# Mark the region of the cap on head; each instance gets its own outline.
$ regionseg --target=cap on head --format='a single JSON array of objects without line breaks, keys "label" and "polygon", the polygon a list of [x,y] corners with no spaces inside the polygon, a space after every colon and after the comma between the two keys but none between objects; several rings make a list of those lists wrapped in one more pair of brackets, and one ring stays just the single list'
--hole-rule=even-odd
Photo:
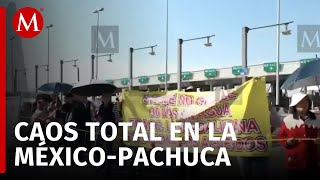
[{"label": "cap on head", "polygon": [[294,94],[291,99],[290,107],[296,106],[297,104],[307,96],[307,94],[300,92],[295,94]]}]

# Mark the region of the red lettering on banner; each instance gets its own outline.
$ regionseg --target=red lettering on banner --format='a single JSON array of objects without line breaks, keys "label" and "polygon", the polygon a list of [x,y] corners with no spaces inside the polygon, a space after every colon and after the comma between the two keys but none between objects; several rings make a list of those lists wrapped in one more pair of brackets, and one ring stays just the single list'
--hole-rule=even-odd
[{"label": "red lettering on banner", "polygon": [[163,118],[177,119],[178,117],[178,110],[176,108],[164,107],[161,109],[162,114],[161,112]]},{"label": "red lettering on banner", "polygon": [[144,95],[142,100],[143,102],[143,104],[149,104],[149,100],[147,95]]},{"label": "red lettering on banner", "polygon": [[216,106],[218,107],[214,107],[214,109],[216,113],[217,116],[221,116],[223,112],[223,107],[221,106]]},{"label": "red lettering on banner", "polygon": [[218,149],[221,147],[226,147],[227,151],[242,152],[255,152],[253,151],[262,152],[266,152],[268,149],[268,142],[266,138],[267,137],[259,136],[255,137],[257,138],[251,137],[239,137],[238,136],[237,141],[231,141],[230,139],[226,141],[209,141],[207,137],[203,136],[201,139],[199,146],[203,148],[206,147],[212,147],[216,149]]},{"label": "red lettering on banner", "polygon": [[199,107],[200,106],[206,105],[206,100],[202,97],[198,97],[196,101],[196,103]]},{"label": "red lettering on banner", "polygon": [[176,95],[172,95],[174,96],[170,97],[169,101],[169,105],[175,105],[176,103]]},{"label": "red lettering on banner", "polygon": [[238,151],[239,152],[240,150],[241,152],[244,146],[243,143],[244,145],[244,143],[241,138],[237,138],[236,147],[235,146],[235,151]]},{"label": "red lettering on banner", "polygon": [[[232,123],[234,129],[236,134],[250,134],[254,133],[257,134],[261,134],[261,131],[258,125],[258,124],[254,118],[249,118],[251,119],[233,120],[229,119],[215,120],[212,122],[214,125],[214,132],[218,134],[224,133],[223,132],[224,128],[227,122]],[[204,120],[198,119],[198,122],[200,122],[199,132],[200,134],[204,134],[208,133],[209,128],[209,124],[208,122]]]},{"label": "red lettering on banner", "polygon": [[226,116],[232,116],[231,113],[230,108],[228,104],[224,104],[223,109],[223,115]]},{"label": "red lettering on banner", "polygon": [[155,122],[156,124],[156,130],[158,131],[162,131],[163,129],[163,125],[161,121],[157,121]]},{"label": "red lettering on banner", "polygon": [[203,137],[201,141],[201,147],[209,147],[209,139],[207,137]]},{"label": "red lettering on banner", "polygon": [[206,116],[204,117],[214,117],[215,116],[215,112],[213,108],[212,107],[210,108],[204,111],[206,112],[202,113]]},{"label": "red lettering on banner", "polygon": [[135,128],[136,128],[137,124],[139,121],[139,119],[131,118],[130,117],[129,122],[132,122],[132,127]]},{"label": "red lettering on banner", "polygon": [[170,131],[170,127],[171,121],[165,121],[166,125],[165,123],[166,129],[165,131],[169,132]]},{"label": "red lettering on banner", "polygon": [[164,106],[161,110],[162,117],[167,118],[169,113],[168,110],[169,112],[169,108],[165,107]]},{"label": "red lettering on banner", "polygon": [[255,142],[253,137],[247,137],[245,142],[244,143],[245,149],[250,152],[254,151],[255,149]]},{"label": "red lettering on banner", "polygon": [[255,119],[249,119],[248,122],[248,132],[251,133],[260,133],[261,132],[257,123]]},{"label": "red lettering on banner", "polygon": [[165,99],[163,103],[165,105],[175,105],[176,103],[176,95],[168,95],[164,96],[165,98]]},{"label": "red lettering on banner", "polygon": [[148,105],[175,105],[176,103],[176,95],[174,94],[172,95],[144,95],[142,99],[143,103],[143,104]]},{"label": "red lettering on banner", "polygon": [[246,126],[247,122],[248,121],[244,120],[243,121],[242,120],[240,124],[239,122],[239,129],[240,133],[246,133],[246,129],[247,125]]},{"label": "red lettering on banner", "polygon": [[143,119],[142,121],[146,130],[149,130],[150,128],[150,121],[146,119]]},{"label": "red lettering on banner", "polygon": [[152,118],[156,118],[160,117],[160,108],[158,107],[154,107],[150,108],[150,117]]},{"label": "red lettering on banner", "polygon": [[238,95],[238,94],[235,93],[237,92],[232,92],[230,93],[226,96],[222,98],[219,102],[220,103],[231,101],[237,99]]},{"label": "red lettering on banner", "polygon": [[260,152],[265,152],[268,147],[268,142],[265,140],[267,139],[262,136],[260,136],[255,139],[257,139],[256,150]]},{"label": "red lettering on banner", "polygon": [[207,134],[209,131],[209,123],[203,123],[205,124],[200,124],[199,130],[199,134]]},{"label": "red lettering on banner", "polygon": [[231,112],[230,108],[228,104],[219,104],[221,105],[216,105],[209,108],[202,112],[200,112],[197,114],[186,119],[192,119],[196,120],[200,119],[209,118],[222,117],[226,116],[230,117],[231,116]]},{"label": "red lettering on banner", "polygon": [[193,104],[194,104],[194,97],[191,95],[180,95],[179,98],[179,105],[182,106],[189,106]]}]

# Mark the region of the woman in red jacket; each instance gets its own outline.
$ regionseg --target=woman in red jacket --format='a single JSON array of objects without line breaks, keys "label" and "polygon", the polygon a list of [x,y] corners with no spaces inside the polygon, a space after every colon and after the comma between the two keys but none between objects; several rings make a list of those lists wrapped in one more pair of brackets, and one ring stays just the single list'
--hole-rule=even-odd
[{"label": "woman in red jacket", "polygon": [[293,95],[290,106],[290,112],[291,114],[284,118],[283,122],[278,135],[280,140],[281,145],[285,148],[286,159],[288,171],[289,175],[293,177],[293,178],[306,177],[305,175],[316,174],[319,169],[318,166],[319,161],[318,150],[319,152],[318,146],[320,143],[320,120],[315,114],[310,111],[311,107],[311,102],[307,95],[302,93],[298,93]]}]

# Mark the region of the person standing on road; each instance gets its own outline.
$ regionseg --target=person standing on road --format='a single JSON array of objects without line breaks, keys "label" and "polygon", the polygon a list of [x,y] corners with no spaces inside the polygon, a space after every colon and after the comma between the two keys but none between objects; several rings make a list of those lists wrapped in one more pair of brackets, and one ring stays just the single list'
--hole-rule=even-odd
[{"label": "person standing on road", "polygon": [[320,119],[315,114],[311,112],[311,102],[307,94],[302,93],[298,93],[294,95],[293,94],[290,106],[290,115],[284,118],[282,125],[279,132],[278,137],[280,140],[280,144],[284,147],[288,171],[289,178],[298,178],[300,179],[305,178],[310,175],[311,176],[316,176],[320,169],[319,166],[319,157],[318,153],[319,149],[318,145],[320,144]]},{"label": "person standing on road", "polygon": [[[78,132],[78,138],[75,143],[75,147],[85,147],[85,139],[86,131],[85,133],[86,128],[85,124],[87,121],[87,119],[88,115],[87,115],[85,106],[83,103],[83,97],[76,94],[73,94],[73,99],[72,97],[73,102],[72,111],[70,115],[69,116],[70,121],[73,122],[77,123],[76,129]],[[80,158],[81,156],[81,160],[84,159],[84,153],[81,153]]]},{"label": "person standing on road", "polygon": [[[100,128],[104,122],[109,122],[116,124],[116,126],[120,119],[120,115],[118,110],[117,105],[113,104],[112,101],[112,93],[104,93],[101,97],[102,102],[99,108],[98,114],[98,118],[100,122]],[[95,146],[98,147],[102,147],[102,149],[105,143],[106,145],[106,154],[108,155],[112,154],[113,144],[113,142],[105,142],[102,137],[101,133],[105,133],[109,138],[112,134],[112,129],[109,125],[106,129],[106,132],[101,132],[98,136],[96,142]],[[106,163],[106,169],[105,173],[109,175],[110,171],[111,163]],[[94,158],[98,158],[97,156]],[[102,169],[101,167],[100,170]]]},{"label": "person standing on road", "polygon": [[44,127],[46,119],[47,118],[49,114],[48,111],[48,107],[51,100],[50,96],[45,94],[38,94],[36,98],[35,107],[33,111],[33,113],[30,121],[32,125],[35,122],[40,122]]},{"label": "person standing on road", "polygon": [[[106,93],[102,95],[101,100],[102,102],[99,108],[98,117],[99,115],[100,127],[103,123],[107,122],[111,122],[115,124],[116,124],[119,122],[120,116],[118,109],[116,105],[112,103],[111,99],[112,95],[112,93]],[[97,138],[96,145],[96,146],[101,147],[103,147],[104,143],[104,141],[101,136],[100,134]],[[110,154],[112,151],[112,142],[106,142],[106,149],[108,154]],[[109,125],[105,132],[107,136],[111,136],[113,132],[110,126]]]},{"label": "person standing on road", "polygon": [[[88,97],[86,96],[82,96],[81,99],[84,106],[84,114],[82,114],[86,117],[85,118],[86,121],[84,122],[92,122],[94,117],[94,113],[92,105],[92,102],[88,100]],[[84,139],[85,146],[87,149],[91,149],[90,134],[88,133],[90,130],[90,128],[89,127],[85,127],[85,132],[86,130],[85,137],[84,136],[85,140]]]}]

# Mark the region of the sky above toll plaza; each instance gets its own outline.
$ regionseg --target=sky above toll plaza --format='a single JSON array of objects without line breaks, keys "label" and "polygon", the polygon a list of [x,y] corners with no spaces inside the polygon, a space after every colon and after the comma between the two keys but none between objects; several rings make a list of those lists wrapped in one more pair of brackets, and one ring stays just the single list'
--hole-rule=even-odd
[{"label": "sky above toll plaza", "polygon": [[[119,52],[112,57],[113,63],[107,61],[108,57],[99,58],[99,79],[117,79],[129,77],[129,48],[143,47],[158,44],[155,50],[156,56],[150,56],[149,50],[133,52],[133,76],[154,75],[165,72],[166,44],[166,0],[67,0],[29,0],[27,1],[15,1],[18,9],[27,6],[38,8],[44,8],[43,15],[45,19],[45,25],[53,24],[55,26],[50,31],[50,81],[60,81],[60,59],[66,60],[79,59],[80,75],[81,82],[88,82],[90,78],[91,66],[91,26],[96,25],[97,17],[92,11],[103,7],[104,11],[100,13],[100,25],[112,25],[119,26]],[[175,73],[177,64],[177,38],[187,39],[216,34],[211,40],[214,46],[208,48],[204,46],[205,40],[185,42],[183,46],[183,71],[201,70],[202,69],[228,67],[241,65],[241,44],[242,36],[241,30],[243,26],[253,27],[277,24],[277,0],[262,0],[258,1],[250,0],[169,0],[168,73]],[[297,53],[297,25],[318,25],[320,16],[317,12],[320,2],[316,0],[301,1],[297,0],[281,0],[281,22],[294,21],[289,27],[293,34],[289,36],[281,35],[280,46],[280,61],[288,61],[315,57],[315,53]],[[276,27],[248,32],[248,65],[276,61]],[[47,29],[44,29],[40,35],[33,39],[26,39],[22,41],[28,80],[33,88],[34,64],[42,65],[47,63]],[[70,64],[65,66],[65,82],[76,83],[76,69]],[[43,68],[39,70],[39,85],[46,83],[46,73]],[[37,48],[36,54],[29,48]]]}]

